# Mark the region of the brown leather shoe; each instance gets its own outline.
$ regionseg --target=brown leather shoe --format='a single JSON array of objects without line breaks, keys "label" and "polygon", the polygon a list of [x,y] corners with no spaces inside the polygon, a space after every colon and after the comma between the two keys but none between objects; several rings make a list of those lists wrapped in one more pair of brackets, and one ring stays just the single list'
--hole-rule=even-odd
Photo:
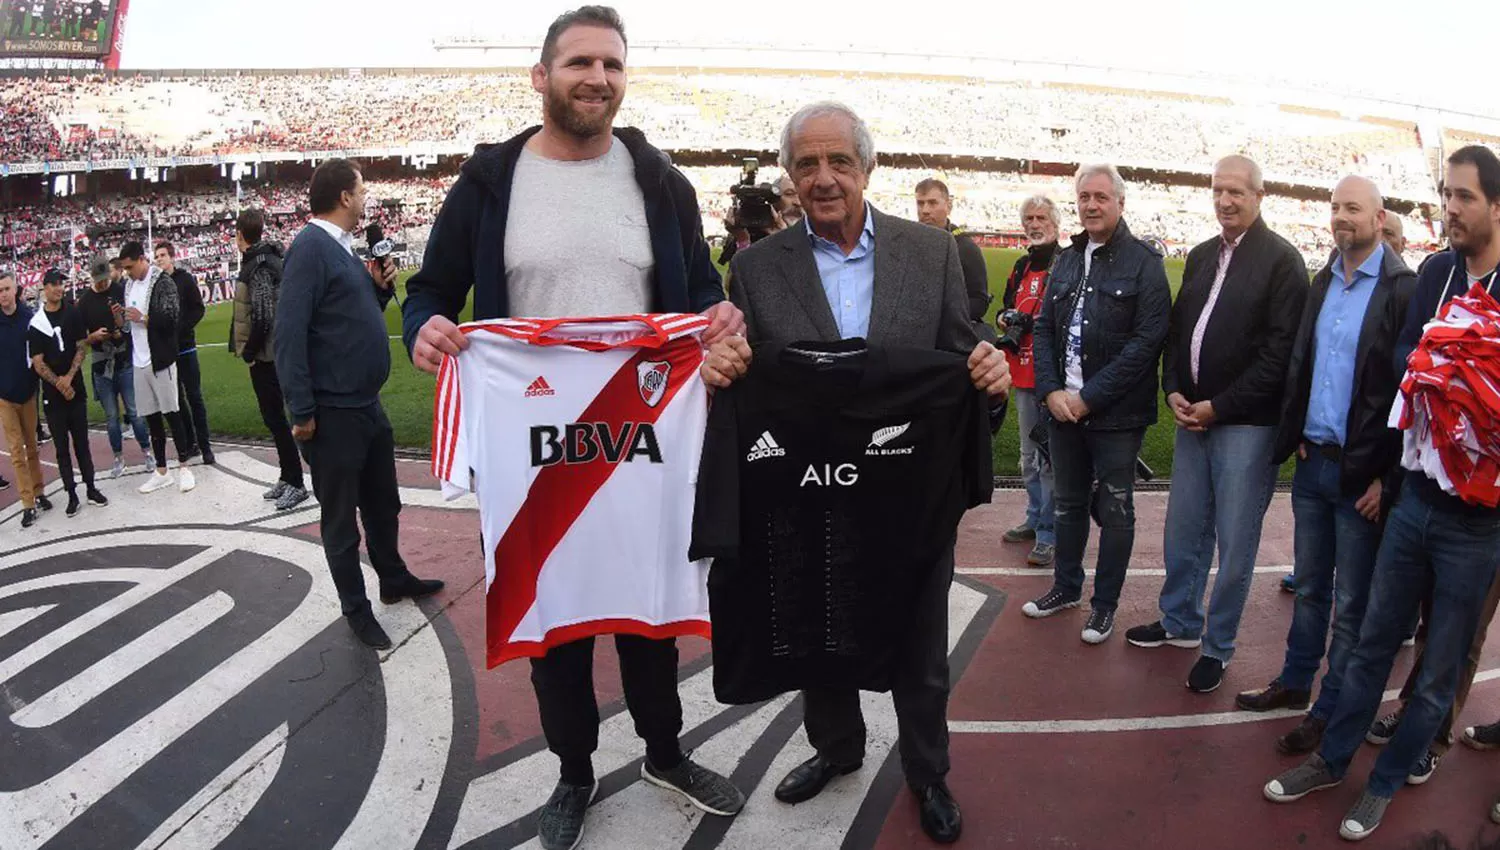
[{"label": "brown leather shoe", "polygon": [[1289,709],[1306,710],[1310,703],[1310,691],[1286,689],[1279,678],[1266,687],[1258,690],[1241,692],[1237,695],[1235,700],[1237,707],[1243,710],[1255,712],[1263,712],[1281,709]]},{"label": "brown leather shoe", "polygon": [[1287,734],[1277,739],[1276,746],[1279,752],[1286,755],[1303,755],[1315,751],[1321,743],[1327,724],[1326,720],[1308,714],[1297,727]]}]

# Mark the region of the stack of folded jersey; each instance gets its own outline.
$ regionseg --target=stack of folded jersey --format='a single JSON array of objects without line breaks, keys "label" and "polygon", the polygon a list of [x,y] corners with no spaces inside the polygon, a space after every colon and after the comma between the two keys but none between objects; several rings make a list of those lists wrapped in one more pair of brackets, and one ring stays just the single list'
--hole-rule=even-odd
[{"label": "stack of folded jersey", "polygon": [[1402,467],[1427,475],[1446,491],[1469,504],[1495,507],[1500,504],[1500,304],[1478,284],[1462,295],[1449,300],[1427,326],[1410,360],[1391,414],[1390,425],[1405,430]]}]

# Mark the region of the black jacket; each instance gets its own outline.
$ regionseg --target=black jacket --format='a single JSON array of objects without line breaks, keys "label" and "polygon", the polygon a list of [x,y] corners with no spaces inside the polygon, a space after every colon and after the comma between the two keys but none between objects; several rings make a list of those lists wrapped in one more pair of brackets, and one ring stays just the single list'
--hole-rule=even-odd
[{"label": "black jacket", "polygon": [[171,276],[177,288],[181,310],[178,326],[179,353],[185,353],[196,348],[195,328],[204,316],[206,310],[196,278],[184,268],[177,266]]},{"label": "black jacket", "polygon": [[1084,253],[1089,242],[1087,233],[1076,235],[1056,260],[1033,336],[1037,395],[1041,400],[1052,392],[1065,389],[1065,356],[1069,322],[1077,297],[1085,297],[1081,356],[1084,382],[1080,395],[1091,411],[1081,424],[1091,430],[1122,430],[1149,426],[1157,420],[1157,363],[1167,329],[1171,295],[1161,255],[1147,243],[1133,237],[1122,219],[1111,238],[1093,255],[1088,292],[1084,292]]},{"label": "black jacket", "polygon": [[1187,256],[1181,287],[1171,312],[1163,357],[1162,394],[1182,393],[1190,403],[1211,400],[1218,425],[1275,426],[1279,421],[1286,369],[1308,291],[1308,276],[1301,254],[1258,218],[1245,233],[1233,254],[1201,344],[1198,381],[1192,380],[1190,344],[1215,280],[1222,237],[1217,236],[1194,247]]},{"label": "black jacket", "polygon": [[953,236],[957,245],[960,263],[962,268],[968,294],[969,314],[972,321],[982,322],[992,299],[988,286],[988,271],[982,251],[972,238],[950,222],[946,228]]},{"label": "black jacket", "polygon": [[[419,330],[432,315],[443,315],[454,321],[473,288],[473,318],[477,320],[509,316],[504,250],[511,186],[517,160],[524,145],[541,127],[533,127],[498,145],[480,145],[466,162],[434,221],[420,269],[407,283],[407,297],[403,305],[403,337],[409,353]],[[635,128],[615,128],[614,133],[631,154],[644,199],[654,258],[654,298],[648,309],[654,312],[700,312],[725,299],[723,286],[702,231],[701,216],[693,188],[684,175]]]},{"label": "black jacket", "polygon": [[[153,372],[159,372],[175,365],[180,350],[178,328],[181,315],[179,289],[174,280],[153,265],[148,273],[147,281],[151,281],[146,328]],[[127,280],[126,288],[131,284]]]},{"label": "black jacket", "polygon": [[[1399,329],[1404,325],[1418,279],[1395,252],[1386,249],[1382,267],[1364,317],[1356,345],[1355,370],[1340,471],[1340,487],[1346,495],[1362,494],[1373,480],[1387,476],[1398,463],[1401,450],[1401,433],[1386,425],[1404,367],[1404,357],[1399,372],[1393,357]],[[1294,454],[1304,439],[1316,350],[1315,330],[1332,278],[1332,263],[1338,260],[1335,252],[1328,265],[1313,278],[1288,361],[1275,456],[1279,464]]]}]

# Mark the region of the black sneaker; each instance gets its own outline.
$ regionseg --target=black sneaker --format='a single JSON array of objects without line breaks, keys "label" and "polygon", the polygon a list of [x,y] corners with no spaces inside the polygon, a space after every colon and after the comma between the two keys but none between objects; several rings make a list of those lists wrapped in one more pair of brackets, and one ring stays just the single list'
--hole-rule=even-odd
[{"label": "black sneaker", "polygon": [[24,509],[22,515],[21,524],[22,528],[28,528],[35,524],[37,517],[36,509]]},{"label": "black sneaker", "polygon": [[1186,685],[1188,689],[1198,693],[1210,693],[1218,689],[1222,683],[1224,673],[1226,665],[1219,660],[1206,656],[1201,657],[1191,670]]},{"label": "black sneaker", "polygon": [[1438,754],[1428,750],[1421,756],[1408,775],[1406,781],[1407,785],[1423,785],[1433,776],[1441,758]]},{"label": "black sneaker", "polygon": [[53,504],[46,496],[39,493],[36,497],[36,508],[42,511],[49,511],[53,509]]},{"label": "black sneaker", "polygon": [[70,518],[75,517],[81,509],[81,503],[77,496],[76,492],[69,492],[65,512],[66,516]]},{"label": "black sneaker", "polygon": [[1403,716],[1404,708],[1377,719],[1366,733],[1366,741],[1377,746],[1382,746],[1388,743],[1394,736]]},{"label": "black sneaker", "polygon": [[1126,640],[1134,646],[1146,648],[1154,648],[1166,645],[1184,648],[1198,648],[1201,644],[1201,638],[1189,638],[1169,633],[1161,622],[1157,622],[1131,628],[1126,633]]},{"label": "black sneaker", "polygon": [[86,498],[89,503],[98,506],[108,506],[109,500],[97,489],[91,487],[87,489]]},{"label": "black sneaker", "polygon": [[1081,634],[1081,639],[1086,643],[1092,645],[1101,644],[1111,636],[1114,628],[1115,612],[1094,608]]},{"label": "black sneaker", "polygon": [[597,793],[598,783],[580,786],[559,782],[548,801],[541,809],[538,821],[538,839],[543,850],[571,850],[579,845],[583,837],[586,811]]},{"label": "black sneaker", "polygon": [[677,767],[667,770],[658,770],[651,765],[649,759],[644,760],[641,767],[641,777],[649,783],[679,793],[697,808],[709,814],[728,817],[737,814],[745,805],[745,796],[727,778],[696,763],[685,757]]},{"label": "black sneaker", "polygon": [[3,477],[0,477],[0,491],[8,490],[11,486],[11,482]]},{"label": "black sneaker", "polygon": [[1500,722],[1485,725],[1465,728],[1461,738],[1464,744],[1477,751],[1487,751],[1500,747]]},{"label": "black sneaker", "polygon": [[1071,594],[1055,587],[1037,599],[1025,603],[1022,610],[1024,615],[1030,618],[1036,619],[1049,617],[1067,609],[1078,607],[1081,600],[1080,595]]},{"label": "black sneaker", "polygon": [[215,457],[211,449],[205,446],[202,452],[202,464],[212,466],[216,464]]}]

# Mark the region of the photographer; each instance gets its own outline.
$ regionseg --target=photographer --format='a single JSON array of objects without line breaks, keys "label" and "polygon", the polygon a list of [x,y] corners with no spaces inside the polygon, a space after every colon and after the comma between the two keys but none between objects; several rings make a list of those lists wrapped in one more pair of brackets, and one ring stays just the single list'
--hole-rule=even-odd
[{"label": "photographer", "polygon": [[1007,281],[1003,297],[1003,310],[995,319],[1002,336],[998,345],[1007,352],[1012,376],[1020,436],[1020,464],[1027,495],[1026,519],[1023,523],[1005,532],[1002,539],[1010,544],[1034,540],[1033,548],[1027,557],[1027,564],[1044,567],[1052,565],[1055,555],[1053,480],[1051,465],[1044,457],[1042,444],[1033,439],[1033,432],[1043,420],[1035,389],[1035,371],[1032,327],[1042,308],[1047,281],[1057,254],[1060,214],[1054,202],[1045,195],[1035,195],[1021,205],[1022,224],[1029,243],[1027,253],[1017,260]]},{"label": "photographer", "polygon": [[801,208],[793,187],[791,204],[786,203],[784,190],[768,183],[755,183],[759,165],[754,158],[745,158],[740,182],[729,188],[733,199],[731,209],[725,219],[727,235],[720,257],[720,263],[726,266],[737,252],[775,232],[785,229],[788,225],[781,212],[783,207],[796,206],[799,221]]}]

